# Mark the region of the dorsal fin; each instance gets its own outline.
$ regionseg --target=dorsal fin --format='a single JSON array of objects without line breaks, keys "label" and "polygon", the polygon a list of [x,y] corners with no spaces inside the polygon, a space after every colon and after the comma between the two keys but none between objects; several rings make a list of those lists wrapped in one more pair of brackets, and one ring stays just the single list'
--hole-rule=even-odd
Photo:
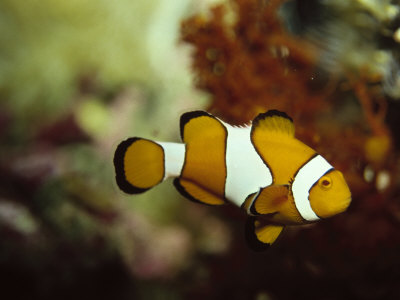
[{"label": "dorsal fin", "polygon": [[185,136],[185,131],[189,130],[188,129],[189,123],[190,121],[190,127],[194,127],[198,135],[202,130],[209,130],[207,122],[203,121],[209,118],[209,121],[214,121],[218,123],[220,123],[215,117],[205,111],[202,111],[198,110],[200,111],[195,111],[187,112],[182,115],[180,119],[180,131],[181,139],[185,142],[187,142],[188,136]]},{"label": "dorsal fin", "polygon": [[285,135],[293,138],[295,131],[293,121],[286,113],[275,110],[271,110],[260,114],[253,120],[252,125],[252,131],[257,130],[262,130],[266,132],[276,133]]}]

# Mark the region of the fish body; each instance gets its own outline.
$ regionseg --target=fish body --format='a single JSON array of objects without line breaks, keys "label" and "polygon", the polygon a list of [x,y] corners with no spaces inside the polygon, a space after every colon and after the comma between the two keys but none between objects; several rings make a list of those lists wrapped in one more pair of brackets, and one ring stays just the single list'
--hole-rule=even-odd
[{"label": "fish body", "polygon": [[251,247],[256,250],[263,250],[273,243],[286,225],[299,225],[314,222],[337,214],[346,210],[351,200],[351,194],[343,175],[312,149],[294,137],[294,127],[292,119],[284,113],[273,109],[257,116],[250,125],[241,127],[232,126],[204,111],[196,111],[183,114],[180,121],[181,136],[183,143],[158,142],[136,137],[125,140],[117,147],[114,158],[117,185],[125,192],[131,194],[142,193],[170,177],[174,178],[174,185],[181,194],[191,200],[210,205],[220,205],[230,202],[244,209],[248,215],[246,226],[246,237]]}]

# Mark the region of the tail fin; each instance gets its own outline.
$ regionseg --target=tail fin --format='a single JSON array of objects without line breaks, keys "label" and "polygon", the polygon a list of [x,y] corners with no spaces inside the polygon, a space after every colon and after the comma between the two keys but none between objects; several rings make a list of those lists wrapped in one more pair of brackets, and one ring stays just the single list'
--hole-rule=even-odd
[{"label": "tail fin", "polygon": [[133,194],[142,193],[163,181],[165,174],[165,166],[164,162],[165,158],[164,150],[162,146],[155,142],[145,139],[134,137],[135,138],[130,138],[120,143],[117,148],[114,157],[114,163],[116,175],[116,181],[120,189],[126,193]]}]

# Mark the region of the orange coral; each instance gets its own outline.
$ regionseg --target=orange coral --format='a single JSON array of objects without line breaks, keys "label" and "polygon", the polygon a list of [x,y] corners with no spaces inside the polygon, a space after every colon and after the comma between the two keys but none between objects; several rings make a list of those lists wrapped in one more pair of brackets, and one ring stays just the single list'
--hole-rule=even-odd
[{"label": "orange coral", "polygon": [[[386,101],[378,90],[372,88],[366,79],[348,74],[348,78],[332,78],[325,81],[314,74],[317,67],[318,52],[305,41],[291,35],[285,31],[277,14],[277,10],[284,1],[280,0],[262,1],[236,0],[232,2],[236,16],[235,23],[226,22],[226,6],[213,7],[210,18],[195,16],[183,22],[182,27],[183,40],[194,45],[193,68],[197,76],[196,86],[210,93],[212,102],[209,108],[212,112],[223,117],[227,121],[238,124],[249,121],[259,112],[274,108],[285,111],[294,118],[296,125],[296,135],[302,140],[314,147],[339,169],[343,170],[352,190],[353,204],[351,210],[374,211],[378,208],[393,214],[394,196],[399,193],[395,183],[397,169],[391,134],[385,122],[386,108]],[[343,123],[342,112],[353,98],[359,101],[357,115],[351,114],[348,123]],[[361,231],[362,223],[354,225]],[[364,239],[361,243],[371,243]]]},{"label": "orange coral", "polygon": [[183,40],[194,45],[195,49],[193,64],[197,77],[197,86],[211,94],[213,101],[209,109],[234,123],[242,123],[253,119],[256,114],[270,108],[275,108],[283,110],[293,115],[301,113],[310,115],[307,111],[300,108],[306,103],[309,113],[323,106],[323,101],[315,101],[322,99],[323,91],[313,92],[310,88],[316,56],[310,45],[286,33],[281,24],[276,14],[276,10],[283,1],[279,0],[267,1],[256,1],[238,0],[233,3],[236,4],[237,20],[232,26],[227,25],[224,19],[226,8],[222,6],[213,7],[211,18],[195,16],[185,21],[182,26]]}]

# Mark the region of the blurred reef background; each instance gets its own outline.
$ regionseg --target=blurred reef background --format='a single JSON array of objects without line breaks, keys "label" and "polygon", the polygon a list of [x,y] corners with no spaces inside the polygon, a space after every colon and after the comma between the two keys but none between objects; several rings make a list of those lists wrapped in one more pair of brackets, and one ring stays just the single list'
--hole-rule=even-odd
[{"label": "blurred reef background", "polygon": [[[400,1],[396,0],[199,0],[41,1],[1,0],[0,8],[0,299],[190,299],[398,299],[400,294]],[[192,109],[205,109],[233,124],[247,123],[259,113],[271,109],[284,110],[295,120],[297,137],[314,148],[345,174],[353,195],[353,201],[347,213],[312,225],[287,229],[268,252],[256,253],[247,248],[243,238],[245,214],[234,206],[207,207],[183,199],[169,181],[140,196],[126,196],[116,188],[112,160],[116,145],[128,136],[142,136],[159,140],[179,141],[179,116]]]}]

